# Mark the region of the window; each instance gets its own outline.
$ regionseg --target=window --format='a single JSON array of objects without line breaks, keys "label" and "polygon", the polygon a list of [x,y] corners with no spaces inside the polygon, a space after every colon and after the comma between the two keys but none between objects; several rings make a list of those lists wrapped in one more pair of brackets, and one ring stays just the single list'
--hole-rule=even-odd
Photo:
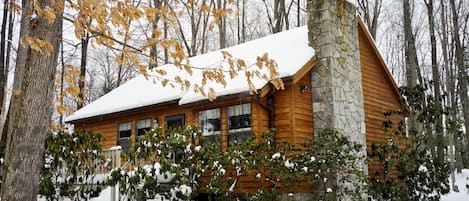
[{"label": "window", "polygon": [[185,118],[184,114],[178,114],[180,115],[167,116],[166,119],[166,126],[169,128],[179,128],[184,126],[185,124]]},{"label": "window", "polygon": [[121,146],[123,149],[123,150],[127,152],[129,150],[130,146],[131,128],[131,122],[126,122],[118,125],[118,139],[117,144]]},{"label": "window", "polygon": [[249,102],[245,104],[230,106],[227,108],[228,124],[228,142],[240,143],[251,136],[251,106]]},{"label": "window", "polygon": [[202,134],[206,139],[206,143],[216,144],[220,145],[220,110],[221,109],[217,108],[215,109],[205,110],[199,112],[199,127],[202,132]]},{"label": "window", "polygon": [[[185,115],[183,114],[177,114],[179,115],[166,116],[165,120],[167,128],[171,130],[171,129],[175,129],[183,127],[185,124]],[[181,161],[184,156],[184,153],[182,152],[175,152],[177,153],[173,153],[173,162],[175,162],[176,163]]]},{"label": "window", "polygon": [[151,127],[151,119],[145,119],[143,120],[137,120],[136,123],[136,131],[137,137],[140,136],[145,135],[145,133],[149,131]]}]

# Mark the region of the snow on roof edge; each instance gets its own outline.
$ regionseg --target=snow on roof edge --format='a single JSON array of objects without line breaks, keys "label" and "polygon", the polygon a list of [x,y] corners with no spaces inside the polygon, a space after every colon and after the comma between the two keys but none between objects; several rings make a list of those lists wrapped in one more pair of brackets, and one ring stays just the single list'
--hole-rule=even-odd
[{"label": "snow on roof edge", "polygon": [[[221,55],[221,51],[226,51],[232,53],[234,57],[242,58],[247,57],[252,57],[252,59],[268,51],[271,58],[279,62],[279,67],[280,77],[284,78],[292,76],[300,69],[305,66],[310,59],[315,55],[315,51],[308,45],[307,38],[307,27],[303,26],[249,41],[245,43],[199,55],[190,58],[192,64],[192,60],[203,66],[217,59],[213,56]],[[127,90],[118,89],[125,86],[129,88],[131,84],[138,76],[125,84],[86,106],[65,119],[66,123],[121,112],[130,111],[134,109],[177,100],[179,105],[183,105],[205,100],[208,97],[201,97],[197,94],[193,95],[186,91],[173,96],[166,96],[165,89],[160,89],[164,92],[158,91],[160,97],[155,100],[155,96],[150,96],[150,100],[141,101],[136,104],[134,99],[133,104],[131,101],[121,105],[108,106],[113,104],[113,99],[109,97],[103,102],[103,97],[108,96],[113,93],[117,93],[121,96]],[[227,88],[216,92],[217,97],[225,96],[249,91],[250,88],[236,86]],[[269,81],[263,81],[255,84],[256,89],[262,88]],[[101,105],[103,107],[96,107],[96,105]],[[161,67],[168,67],[167,64]],[[94,104],[94,108],[89,106]],[[132,88],[129,93],[132,94]]]}]

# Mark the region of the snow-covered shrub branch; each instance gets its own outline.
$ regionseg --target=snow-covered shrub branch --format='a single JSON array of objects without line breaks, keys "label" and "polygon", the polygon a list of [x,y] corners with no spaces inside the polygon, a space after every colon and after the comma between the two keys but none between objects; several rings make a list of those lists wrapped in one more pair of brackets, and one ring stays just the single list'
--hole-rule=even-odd
[{"label": "snow-covered shrub branch", "polygon": [[67,197],[73,200],[87,200],[91,197],[98,195],[101,189],[97,186],[105,181],[99,173],[100,169],[104,168],[106,162],[102,154],[102,149],[100,144],[101,138],[100,134],[88,132],[79,132],[69,133],[62,131],[53,133],[49,133],[46,138],[45,143],[46,148],[44,156],[44,165],[40,182],[40,194],[48,200],[60,200]]},{"label": "snow-covered shrub branch", "polygon": [[[353,163],[356,152],[360,147],[335,131],[326,129],[309,141],[299,145],[295,145],[284,141],[275,141],[275,130],[270,130],[263,133],[260,139],[252,139],[239,143],[232,143],[222,151],[220,145],[206,144],[200,132],[194,126],[172,130],[156,128],[139,138],[135,146],[127,155],[131,167],[114,170],[109,181],[109,185],[121,184],[121,193],[131,200],[160,197],[172,200],[189,200],[202,193],[214,199],[236,200],[241,197],[250,200],[269,200],[276,199],[282,194],[294,193],[303,190],[314,191],[315,197],[320,198],[328,195],[351,196],[360,195],[360,192],[352,192],[337,187],[337,180],[363,179],[363,174]],[[256,188],[247,189],[242,185],[243,177],[255,181]],[[336,178],[339,173],[357,176]]]}]

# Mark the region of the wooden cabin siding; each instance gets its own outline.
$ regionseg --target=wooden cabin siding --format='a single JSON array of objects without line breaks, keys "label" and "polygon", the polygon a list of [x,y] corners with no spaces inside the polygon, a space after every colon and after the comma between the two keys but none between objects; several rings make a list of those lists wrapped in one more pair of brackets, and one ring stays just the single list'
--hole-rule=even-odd
[{"label": "wooden cabin siding", "polygon": [[158,124],[161,125],[165,122],[165,117],[173,115],[184,114],[185,116],[185,125],[192,125],[194,122],[193,117],[192,110],[185,108],[181,108],[176,104],[171,104],[163,107],[155,108],[151,108],[144,110],[122,113],[117,114],[119,115],[110,115],[101,119],[98,118],[74,123],[75,129],[78,130],[84,130],[96,132],[102,134],[103,140],[101,143],[103,149],[108,149],[112,147],[117,145],[117,135],[118,127],[120,123],[131,122],[131,130],[132,136],[136,136],[136,120],[151,119],[151,124],[153,127],[154,119],[157,119]]},{"label": "wooden cabin siding", "polygon": [[[296,84],[286,80],[285,89],[277,91],[274,96],[275,98],[275,103],[274,128],[278,130],[275,139],[281,141],[287,141],[298,145],[302,142],[313,137],[313,122],[312,103],[311,80],[310,73],[306,73]],[[301,86],[307,87],[307,91],[301,92]]]},{"label": "wooden cabin siding", "polygon": [[268,107],[267,98],[265,97],[260,100],[256,101],[253,101],[251,107],[252,105],[252,123],[253,121],[252,131],[256,136],[257,139],[260,139],[263,132],[269,129],[269,111]]},{"label": "wooden cabin siding", "polygon": [[[371,144],[380,144],[385,143],[389,135],[385,133],[382,128],[382,123],[388,119],[384,116],[384,112],[401,109],[400,98],[393,87],[393,83],[387,75],[387,73],[381,63],[376,52],[371,45],[369,40],[362,29],[359,29],[359,37],[360,59],[362,75],[362,83],[364,99],[366,134],[366,139],[367,151],[371,151]],[[377,162],[371,161],[368,168],[369,175],[374,175],[376,171],[381,169]]]},{"label": "wooden cabin siding", "polygon": [[193,125],[198,126],[199,121],[198,116],[199,111],[217,108],[220,108],[221,140],[222,150],[225,150],[228,145],[228,126],[227,107],[251,102],[251,117],[252,121],[251,128],[253,133],[255,133],[257,138],[260,138],[260,134],[269,128],[268,111],[259,104],[267,104],[266,99],[258,101],[260,102],[252,101],[250,97],[244,97],[234,98],[212,102],[205,102],[184,106],[180,106],[175,103],[162,106],[155,106],[136,111],[129,111],[111,115],[106,115],[100,118],[96,118],[74,122],[75,130],[86,130],[100,133],[104,138],[101,144],[104,150],[117,145],[118,126],[120,123],[131,122],[132,128],[131,130],[132,136],[136,136],[136,120],[151,119],[152,125],[151,123],[152,128],[154,120],[157,119],[158,125],[161,126],[165,123],[165,118],[168,116],[183,114],[185,115],[185,125]]},{"label": "wooden cabin siding", "polygon": [[[293,85],[292,95],[293,99],[291,103],[293,110],[292,112],[293,114],[292,123],[293,139],[292,143],[299,144],[313,137],[313,118],[312,97],[311,76],[310,72],[301,78],[298,82]],[[301,90],[302,85],[308,88],[303,92]]]},{"label": "wooden cabin siding", "polygon": [[293,122],[292,118],[293,112],[293,90],[293,86],[290,84],[286,84],[284,90],[280,90],[275,92],[274,99],[274,127],[277,131],[275,136],[275,140],[282,141],[287,141],[292,142],[293,140],[292,128]]}]

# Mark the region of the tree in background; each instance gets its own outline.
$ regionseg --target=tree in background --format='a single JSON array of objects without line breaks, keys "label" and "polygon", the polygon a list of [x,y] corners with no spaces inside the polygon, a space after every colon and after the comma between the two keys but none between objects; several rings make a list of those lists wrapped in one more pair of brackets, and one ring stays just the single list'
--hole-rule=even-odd
[{"label": "tree in background", "polygon": [[363,18],[369,30],[372,37],[376,40],[376,36],[379,24],[380,17],[382,6],[383,8],[383,1],[381,0],[370,1],[366,0],[359,0],[358,3],[358,10]]}]

